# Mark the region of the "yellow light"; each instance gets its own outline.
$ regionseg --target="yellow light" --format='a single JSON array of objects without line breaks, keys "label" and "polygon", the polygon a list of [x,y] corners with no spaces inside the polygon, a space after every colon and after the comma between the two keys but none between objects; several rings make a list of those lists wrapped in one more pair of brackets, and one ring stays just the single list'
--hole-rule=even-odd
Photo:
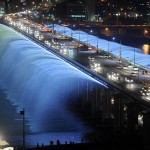
[{"label": "yellow light", "polygon": [[123,8],[120,8],[121,11],[123,11]]},{"label": "yellow light", "polygon": [[110,29],[106,28],[104,29],[107,31]]},{"label": "yellow light", "polygon": [[149,54],[150,46],[150,45],[146,44],[144,44],[142,49],[143,49],[144,54]]},{"label": "yellow light", "polygon": [[147,35],[148,34],[148,30],[146,29],[144,29],[144,35]]}]

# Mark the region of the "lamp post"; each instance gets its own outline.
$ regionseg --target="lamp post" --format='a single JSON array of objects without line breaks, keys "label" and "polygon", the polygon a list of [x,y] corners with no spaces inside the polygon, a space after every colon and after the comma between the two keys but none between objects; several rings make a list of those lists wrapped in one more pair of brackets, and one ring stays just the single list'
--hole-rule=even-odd
[{"label": "lamp post", "polygon": [[88,33],[87,35],[87,47],[88,45]]},{"label": "lamp post", "polygon": [[108,42],[108,58],[109,56],[109,40]]},{"label": "lamp post", "polygon": [[79,43],[80,41],[80,26],[79,28]]},{"label": "lamp post", "polygon": [[99,53],[98,48],[99,44],[98,46],[99,42],[98,44],[98,34],[97,36],[97,46],[96,44],[97,48],[97,53]]},{"label": "lamp post", "polygon": [[[93,30],[90,30],[90,34],[94,33],[93,32]],[[88,33],[87,35],[87,46],[88,44]],[[89,44],[90,44],[90,43],[89,42]]]},{"label": "lamp post", "polygon": [[118,25],[118,20],[119,14],[118,13],[116,14],[117,20],[116,24]]},{"label": "lamp post", "polygon": [[140,69],[138,67],[138,86],[139,88],[140,80],[140,75],[139,77],[140,73]]},{"label": "lamp post", "polygon": [[[89,42],[88,36],[89,34],[87,32],[87,47],[89,48],[90,43]],[[90,33],[94,32],[92,31],[94,30],[90,30]],[[90,56],[90,52],[88,48],[89,54],[89,58]]]},{"label": "lamp post", "polygon": [[64,28],[64,35],[66,31],[65,30],[65,25]]},{"label": "lamp post", "polygon": [[73,37],[73,35],[72,30],[71,28],[70,34],[71,40]]},{"label": "lamp post", "polygon": [[121,62],[122,56],[121,44],[121,40],[120,39],[120,44],[119,57],[119,64]]},{"label": "lamp post", "polygon": [[71,30],[71,40],[73,37],[73,31],[76,26],[77,25],[73,24]]},{"label": "lamp post", "polygon": [[25,112],[24,108],[21,112],[20,110],[20,114],[23,118],[23,149],[25,150]]},{"label": "lamp post", "polygon": [[[119,58],[118,62],[120,63],[122,58],[122,54],[121,43],[121,38],[119,41],[120,46],[119,51]],[[115,40],[117,38],[114,37],[111,39]]]}]

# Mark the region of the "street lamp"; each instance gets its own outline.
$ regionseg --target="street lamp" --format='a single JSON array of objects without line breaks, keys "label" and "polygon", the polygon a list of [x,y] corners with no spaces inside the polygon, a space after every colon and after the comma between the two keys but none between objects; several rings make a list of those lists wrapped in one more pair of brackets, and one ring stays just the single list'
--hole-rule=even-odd
[{"label": "street lamp", "polygon": [[72,40],[73,37],[72,28],[70,31],[70,36]]},{"label": "street lamp", "polygon": [[144,35],[145,37],[148,33],[148,30],[146,29],[144,29]]},{"label": "street lamp", "polygon": [[93,33],[93,30],[90,30],[90,33]]},{"label": "street lamp", "polygon": [[121,45],[121,41],[120,39],[120,44],[119,57],[119,62],[121,62],[122,56],[122,52]]},{"label": "street lamp", "polygon": [[99,53],[98,48],[99,44],[98,46],[99,42],[98,44],[98,34],[97,36],[97,46],[96,44],[97,48],[97,53]]},{"label": "street lamp", "polygon": [[[91,44],[88,42],[88,33],[87,35],[87,45]],[[93,32],[93,30],[90,30],[91,35]]]},{"label": "street lamp", "polygon": [[[119,41],[120,46],[119,51],[119,58],[118,62],[121,63],[122,61],[122,55],[121,42],[121,38]],[[115,37],[113,37],[113,40],[115,40]]]},{"label": "street lamp", "polygon": [[65,29],[65,25],[64,27],[64,30],[63,37],[65,37],[65,33],[66,33]]},{"label": "street lamp", "polygon": [[80,41],[80,25],[79,27],[79,43]]},{"label": "street lamp", "polygon": [[[119,41],[120,46],[119,51],[119,58],[118,62],[121,63],[122,61],[122,55],[121,42],[121,38]],[[114,37],[111,39],[115,40],[117,38]],[[108,46],[108,51],[109,49],[109,44]]]},{"label": "street lamp", "polygon": [[112,40],[115,40],[115,37],[112,37]]},{"label": "street lamp", "polygon": [[73,23],[71,30],[71,40],[73,37],[73,32],[72,32],[76,25],[74,24]]},{"label": "street lamp", "polygon": [[21,112],[20,110],[20,114],[23,118],[23,149],[25,149],[25,112],[24,108]]},{"label": "street lamp", "polygon": [[109,40],[108,42],[108,58],[109,56]]},{"label": "street lamp", "polygon": [[117,19],[117,23],[116,23],[118,26],[118,20],[119,14],[117,13],[116,15]]},{"label": "street lamp", "polygon": [[88,45],[88,33],[87,35],[87,47]]},{"label": "street lamp", "polygon": [[134,67],[135,65],[135,47],[134,49]]}]

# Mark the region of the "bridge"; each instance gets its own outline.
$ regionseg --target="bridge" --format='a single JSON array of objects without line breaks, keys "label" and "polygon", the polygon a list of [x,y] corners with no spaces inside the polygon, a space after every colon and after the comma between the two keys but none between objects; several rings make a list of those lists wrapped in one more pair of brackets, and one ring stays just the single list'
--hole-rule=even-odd
[{"label": "bridge", "polygon": [[[100,74],[97,70],[96,72],[87,67],[86,67],[75,60],[68,58],[68,56],[63,55],[58,52],[55,48],[47,46],[43,41],[38,39],[33,36],[30,35],[24,31],[22,31],[15,26],[11,26],[11,27],[25,35],[40,45],[63,59],[83,72],[89,75],[96,80],[102,82],[107,88],[103,89],[103,91],[97,87],[91,95],[90,104],[80,104],[83,105],[85,109],[81,110],[84,112],[88,112],[87,111],[91,113],[90,115],[96,114],[99,119],[97,121],[101,119],[103,121],[106,119],[112,119],[114,123],[115,132],[116,134],[121,130],[119,129],[126,128],[128,132],[129,133],[133,133],[138,129],[136,128],[142,126],[144,130],[145,131],[143,135],[144,139],[147,139],[144,142],[145,145],[148,145],[148,139],[150,137],[149,127],[150,123],[150,113],[149,115],[150,104],[146,99],[146,101],[141,97],[139,97],[139,93],[136,93],[124,88],[123,83],[118,82],[118,78],[117,77],[117,82],[112,81],[108,79],[107,74],[107,70],[110,70],[108,63],[110,59],[112,63],[112,60],[116,60],[118,59],[114,55],[110,55],[111,59],[109,58],[105,58],[106,54],[108,54],[109,53],[103,51],[102,53],[93,53],[93,51],[85,54],[88,60],[90,53],[90,58],[94,58],[94,59],[98,58],[99,61],[102,62],[103,68],[103,72],[101,73]],[[143,83],[138,84],[140,83],[139,82],[138,78],[135,79],[136,85],[141,87]],[[79,51],[79,49],[75,49],[79,53],[84,53],[84,51]],[[143,71],[143,68],[139,68],[138,73]],[[116,67],[121,68],[118,67],[121,67],[120,63],[117,63]],[[122,59],[126,65],[127,61]],[[111,68],[112,72],[114,68]],[[124,123],[126,120],[126,126]],[[29,23],[28,26],[30,25]],[[101,94],[96,94],[99,93]]]}]

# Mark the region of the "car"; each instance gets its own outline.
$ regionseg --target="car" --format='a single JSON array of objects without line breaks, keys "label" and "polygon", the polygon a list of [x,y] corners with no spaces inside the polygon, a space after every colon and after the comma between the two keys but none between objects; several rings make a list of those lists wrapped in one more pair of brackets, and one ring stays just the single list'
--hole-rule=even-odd
[{"label": "car", "polygon": [[126,67],[128,67],[128,69],[132,69],[134,67],[130,64]]},{"label": "car", "polygon": [[147,92],[146,91],[142,91],[141,89],[140,93],[144,96],[147,96]]},{"label": "car", "polygon": [[123,66],[123,69],[128,69],[128,66]]},{"label": "car", "polygon": [[94,60],[94,57],[90,57],[89,55],[88,59],[90,60]]},{"label": "car", "polygon": [[149,96],[150,94],[150,86],[148,87],[143,87],[140,92],[141,92],[141,94],[145,96]]},{"label": "car", "polygon": [[103,56],[105,57],[103,58],[111,58],[111,56],[107,54]]},{"label": "car", "polygon": [[146,91],[150,92],[150,86],[146,87],[141,88],[143,89],[141,90]]},{"label": "car", "polygon": [[119,59],[118,58],[117,63],[121,63],[122,61],[123,60]]},{"label": "car", "polygon": [[133,69],[134,71],[138,71],[140,69],[137,67],[133,67]]},{"label": "car", "polygon": [[109,76],[113,76],[118,77],[119,75],[119,73],[113,72],[109,73],[106,74]]},{"label": "car", "polygon": [[131,74],[132,77],[136,77],[137,75],[137,73],[133,72]]},{"label": "car", "polygon": [[110,72],[112,73],[107,73],[108,78],[113,80],[117,80],[120,81],[120,74],[115,72]]},{"label": "car", "polygon": [[129,83],[132,83],[133,81],[134,80],[130,77],[125,77],[125,81]]}]

